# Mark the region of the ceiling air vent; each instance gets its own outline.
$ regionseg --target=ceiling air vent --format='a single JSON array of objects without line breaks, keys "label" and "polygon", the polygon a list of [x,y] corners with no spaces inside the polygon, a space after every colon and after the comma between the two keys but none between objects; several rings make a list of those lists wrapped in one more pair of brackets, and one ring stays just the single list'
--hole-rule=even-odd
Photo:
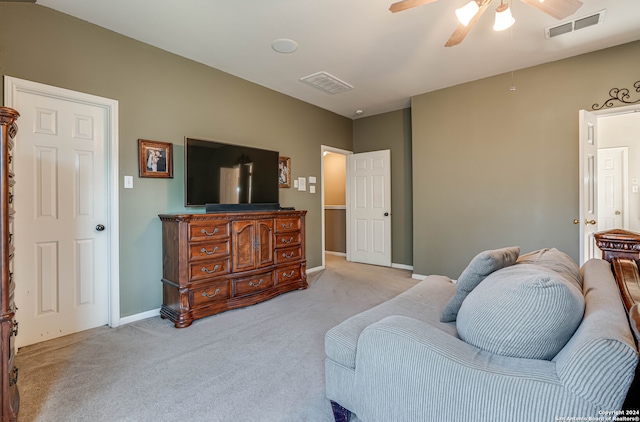
[{"label": "ceiling air vent", "polygon": [[318,72],[304,77],[299,80],[325,92],[331,94],[335,94],[347,91],[353,89],[353,86],[325,72]]},{"label": "ceiling air vent", "polygon": [[557,36],[588,27],[602,23],[604,20],[606,10],[602,10],[594,14],[580,18],[573,21],[569,22],[553,27],[549,27],[545,29],[545,35],[547,39],[549,39]]}]

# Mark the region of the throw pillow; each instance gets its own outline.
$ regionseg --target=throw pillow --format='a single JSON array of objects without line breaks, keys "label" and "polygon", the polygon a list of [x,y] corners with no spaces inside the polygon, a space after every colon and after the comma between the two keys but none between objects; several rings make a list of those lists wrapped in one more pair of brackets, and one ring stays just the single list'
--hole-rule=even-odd
[{"label": "throw pillow", "polygon": [[451,322],[455,321],[461,305],[468,294],[486,277],[495,271],[513,265],[516,261],[520,251],[519,247],[508,247],[499,249],[483,251],[473,258],[457,280],[455,293],[444,308],[441,322]]},{"label": "throw pillow", "polygon": [[521,264],[500,270],[490,275],[475,289],[465,299],[458,314],[457,323],[458,334],[462,340],[483,350],[500,355],[521,358],[550,360],[559,352],[570,339],[582,320],[585,305],[583,293],[571,282],[552,271],[540,266],[531,264]]},{"label": "throw pillow", "polygon": [[545,248],[525,254],[519,256],[517,260],[517,264],[535,264],[547,268],[556,272],[575,284],[581,291],[582,287],[582,279],[578,265],[575,262],[571,257],[555,248]]}]

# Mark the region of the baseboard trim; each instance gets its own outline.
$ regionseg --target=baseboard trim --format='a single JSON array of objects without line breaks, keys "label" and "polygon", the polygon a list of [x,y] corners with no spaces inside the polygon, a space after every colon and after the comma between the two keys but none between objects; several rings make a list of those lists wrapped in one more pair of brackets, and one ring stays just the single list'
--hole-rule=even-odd
[{"label": "baseboard trim", "polygon": [[331,251],[329,251],[325,250],[325,254],[338,256],[345,257],[346,257],[346,253]]},{"label": "baseboard trim", "polygon": [[132,315],[125,317],[120,319],[120,325],[122,325],[130,323],[149,318],[157,316],[160,314],[160,308],[159,308],[152,310]]},{"label": "baseboard trim", "polygon": [[326,268],[323,266],[318,266],[306,270],[307,273],[311,273],[323,270]]},{"label": "baseboard trim", "polygon": [[426,275],[422,275],[413,273],[412,276],[413,279],[422,280],[423,280],[427,277]]},{"label": "baseboard trim", "polygon": [[413,266],[411,265],[402,264],[392,263],[391,267],[394,268],[402,269],[407,270],[413,270]]}]

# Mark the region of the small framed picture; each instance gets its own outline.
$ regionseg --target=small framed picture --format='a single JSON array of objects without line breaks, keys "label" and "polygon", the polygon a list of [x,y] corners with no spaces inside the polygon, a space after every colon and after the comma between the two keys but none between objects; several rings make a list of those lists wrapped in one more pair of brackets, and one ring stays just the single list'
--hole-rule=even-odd
[{"label": "small framed picture", "polygon": [[162,178],[173,178],[173,144],[171,143],[139,139],[138,141],[139,145],[139,177]]},{"label": "small framed picture", "polygon": [[279,157],[278,183],[280,188],[291,188],[291,162],[289,157]]}]

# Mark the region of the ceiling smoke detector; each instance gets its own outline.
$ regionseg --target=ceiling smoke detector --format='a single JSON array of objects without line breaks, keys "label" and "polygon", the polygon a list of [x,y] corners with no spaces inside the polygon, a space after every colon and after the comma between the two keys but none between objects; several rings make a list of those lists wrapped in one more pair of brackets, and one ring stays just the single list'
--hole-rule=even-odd
[{"label": "ceiling smoke detector", "polygon": [[326,72],[321,71],[304,77],[299,80],[329,94],[335,94],[347,91],[353,89],[353,86],[345,82]]},{"label": "ceiling smoke detector", "polygon": [[573,21],[568,22],[552,27],[545,28],[545,37],[548,39],[564,34],[568,33],[599,24],[601,24],[604,20],[606,10],[602,10],[597,13],[579,18]]}]

